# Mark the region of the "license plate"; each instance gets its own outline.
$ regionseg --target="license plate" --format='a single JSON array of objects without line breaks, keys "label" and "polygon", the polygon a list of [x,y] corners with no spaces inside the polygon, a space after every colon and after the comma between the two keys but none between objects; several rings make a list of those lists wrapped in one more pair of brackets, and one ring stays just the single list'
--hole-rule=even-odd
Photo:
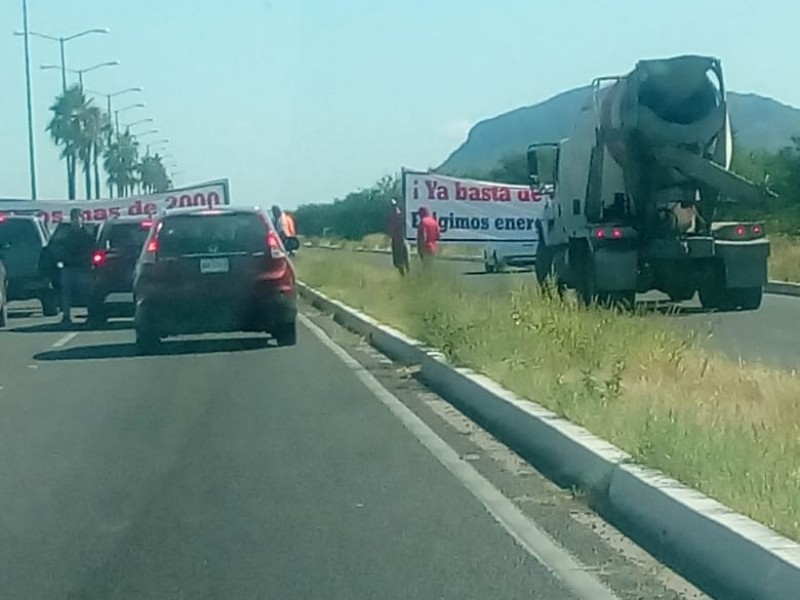
[{"label": "license plate", "polygon": [[200,260],[200,270],[202,274],[213,273],[227,273],[229,270],[229,260],[226,258],[208,258]]}]

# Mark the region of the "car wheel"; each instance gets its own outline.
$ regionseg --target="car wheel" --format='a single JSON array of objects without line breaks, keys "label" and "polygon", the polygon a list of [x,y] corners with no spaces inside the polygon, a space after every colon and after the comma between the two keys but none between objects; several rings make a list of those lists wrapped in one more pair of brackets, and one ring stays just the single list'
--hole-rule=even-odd
[{"label": "car wheel", "polygon": [[51,290],[43,293],[40,299],[42,306],[42,311],[44,316],[49,317],[56,316],[59,312],[59,308],[56,293]]},{"label": "car wheel", "polygon": [[142,325],[136,327],[136,347],[138,355],[148,355],[157,353],[161,347],[161,339],[157,331],[152,326],[140,326]]},{"label": "car wheel", "polygon": [[0,328],[4,328],[7,324],[8,318],[8,307],[4,296],[0,298],[0,302],[3,302],[0,305]]},{"label": "car wheel", "polygon": [[272,335],[276,341],[278,346],[282,347],[295,346],[297,339],[297,334],[296,321],[291,321],[293,322],[280,324],[273,330]]},{"label": "car wheel", "polygon": [[495,267],[488,259],[484,259],[484,266],[485,272],[490,274],[495,272]]}]

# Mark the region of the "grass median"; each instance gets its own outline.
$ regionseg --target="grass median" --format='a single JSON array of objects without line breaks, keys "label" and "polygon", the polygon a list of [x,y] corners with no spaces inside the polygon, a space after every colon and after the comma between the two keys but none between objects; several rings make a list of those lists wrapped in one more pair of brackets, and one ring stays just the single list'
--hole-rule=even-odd
[{"label": "grass median", "polygon": [[300,278],[310,285],[445,352],[452,361],[484,373],[524,397],[530,398],[631,453],[639,462],[658,469],[800,542],[800,377],[760,365],[735,363],[702,349],[699,339],[672,328],[668,316],[623,314],[606,310],[580,308],[575,302],[541,294],[535,284],[500,283],[487,291],[473,289],[441,267],[423,275],[417,267],[408,278],[400,278],[387,259],[384,266],[373,257],[305,248],[296,258]]}]

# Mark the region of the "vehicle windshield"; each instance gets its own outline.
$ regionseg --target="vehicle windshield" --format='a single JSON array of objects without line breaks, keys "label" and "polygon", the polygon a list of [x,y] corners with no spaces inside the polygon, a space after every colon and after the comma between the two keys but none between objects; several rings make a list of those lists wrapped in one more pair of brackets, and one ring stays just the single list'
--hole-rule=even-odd
[{"label": "vehicle windshield", "polygon": [[0,245],[7,245],[11,247],[26,245],[37,245],[39,240],[35,224],[28,220],[21,220],[8,219],[0,221]]},{"label": "vehicle windshield", "polygon": [[159,233],[159,252],[162,256],[201,254],[214,254],[234,252],[264,252],[266,245],[266,231],[264,222],[256,215],[244,214],[225,214],[221,215],[186,215],[169,217],[165,219]]}]

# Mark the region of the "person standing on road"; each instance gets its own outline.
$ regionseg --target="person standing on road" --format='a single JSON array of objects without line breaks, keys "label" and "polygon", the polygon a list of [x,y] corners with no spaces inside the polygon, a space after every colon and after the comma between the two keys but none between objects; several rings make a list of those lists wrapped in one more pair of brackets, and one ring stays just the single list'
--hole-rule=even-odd
[{"label": "person standing on road", "polygon": [[417,251],[423,263],[427,261],[436,255],[438,251],[438,242],[440,238],[440,227],[436,219],[429,213],[428,209],[424,207],[419,207],[419,223],[417,233]]},{"label": "person standing on road", "polygon": [[392,198],[391,201],[390,213],[387,226],[387,232],[390,237],[393,266],[398,269],[401,275],[405,275],[409,269],[409,256],[408,247],[405,240],[404,216],[396,199]]},{"label": "person standing on road", "polygon": [[82,211],[74,207],[70,212],[70,224],[55,249],[55,258],[62,264],[60,276],[61,288],[62,323],[68,325],[72,323],[71,316],[71,308],[79,296],[81,287],[88,283],[91,265],[91,257],[94,247],[94,237],[83,225]]}]

